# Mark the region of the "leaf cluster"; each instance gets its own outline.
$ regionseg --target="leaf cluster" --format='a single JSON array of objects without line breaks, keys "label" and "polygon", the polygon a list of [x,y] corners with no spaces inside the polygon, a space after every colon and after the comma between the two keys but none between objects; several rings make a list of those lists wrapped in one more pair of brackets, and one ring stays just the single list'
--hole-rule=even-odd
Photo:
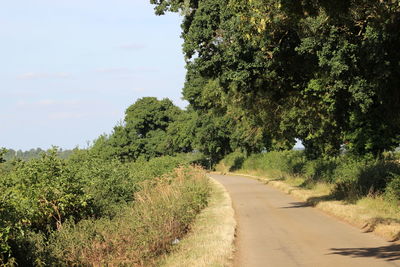
[{"label": "leaf cluster", "polygon": [[[200,116],[212,116],[236,121],[229,128],[235,139],[246,139],[247,133],[258,133],[247,135],[257,141],[266,140],[264,147],[280,150],[290,147],[296,138],[302,140],[308,158],[338,155],[342,146],[352,153],[358,155],[372,154],[379,155],[384,151],[394,149],[400,142],[400,118],[399,67],[400,57],[399,48],[400,7],[397,1],[351,0],[320,1],[308,0],[296,1],[266,0],[231,0],[153,1],[159,14],[168,11],[176,12],[181,11],[183,15],[182,27],[183,49],[187,64],[187,72],[183,95]],[[246,150],[257,150],[248,144],[239,144],[242,148],[247,146]],[[236,141],[231,141],[232,147]]]}]

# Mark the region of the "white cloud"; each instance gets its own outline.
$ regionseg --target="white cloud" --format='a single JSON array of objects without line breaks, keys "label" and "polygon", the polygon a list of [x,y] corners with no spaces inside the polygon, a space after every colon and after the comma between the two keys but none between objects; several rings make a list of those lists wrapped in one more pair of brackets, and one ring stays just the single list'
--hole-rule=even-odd
[{"label": "white cloud", "polygon": [[138,67],[134,69],[134,72],[157,72],[160,70],[154,67]]},{"label": "white cloud", "polygon": [[81,102],[77,100],[65,100],[61,101],[50,99],[44,99],[36,101],[32,101],[20,100],[16,102],[17,106],[23,108],[35,108],[54,107],[66,107],[71,108],[76,107],[81,104]]},{"label": "white cloud", "polygon": [[147,47],[143,44],[137,43],[127,43],[129,44],[124,44],[119,46],[120,49],[127,50],[141,50]]},{"label": "white cloud", "polygon": [[49,114],[48,118],[53,120],[68,119],[80,119],[85,117],[87,115],[84,113],[74,112],[70,112],[67,111],[63,112],[56,112]]},{"label": "white cloud", "polygon": [[59,72],[61,73],[50,73],[32,72],[27,72],[29,73],[24,73],[20,75],[17,76],[18,79],[23,80],[43,79],[53,78],[58,79],[66,79],[71,77],[71,74],[67,73]]},{"label": "white cloud", "polygon": [[129,72],[129,70],[130,69],[121,67],[119,68],[106,68],[96,69],[95,72],[99,73],[103,73],[116,74]]},{"label": "white cloud", "polygon": [[159,69],[154,67],[148,67],[144,66],[142,67],[129,68],[123,67],[115,67],[103,68],[95,69],[94,72],[97,73],[102,74],[119,75],[123,75],[123,77],[130,76],[139,73],[150,73],[159,72]]}]

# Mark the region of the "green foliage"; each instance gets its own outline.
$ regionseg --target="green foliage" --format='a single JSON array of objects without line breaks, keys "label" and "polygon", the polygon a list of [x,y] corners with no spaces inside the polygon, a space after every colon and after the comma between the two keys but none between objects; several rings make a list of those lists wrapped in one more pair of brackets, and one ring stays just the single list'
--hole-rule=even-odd
[{"label": "green foliage", "polygon": [[34,229],[44,231],[49,227],[53,229],[60,227],[63,221],[70,216],[76,216],[79,220],[79,215],[85,213],[88,199],[82,188],[82,182],[74,176],[64,161],[57,157],[55,149],[47,154],[43,154],[42,158],[24,162],[17,163],[14,171],[2,177],[2,181],[5,186],[3,194],[8,196],[13,206],[21,216],[17,223],[28,225]]},{"label": "green foliage", "polygon": [[8,151],[4,148],[0,148],[0,164],[5,162],[5,160],[4,156],[7,152]]},{"label": "green foliage", "polygon": [[176,120],[168,125],[166,136],[166,148],[169,153],[179,152],[188,153],[193,151],[195,146],[195,141],[197,129],[198,115],[190,109],[181,113],[180,113]]},{"label": "green foliage", "polygon": [[272,151],[267,153],[257,154],[253,155],[246,159],[243,164],[243,169],[248,170],[260,170],[268,172],[268,171],[275,170],[293,175],[297,175],[302,173],[304,166],[306,162],[304,155],[302,151]]},{"label": "green foliage", "polygon": [[117,210],[133,200],[133,193],[137,190],[136,181],[129,176],[131,170],[116,159],[108,161],[93,157],[89,157],[83,161],[72,159],[69,162],[69,167],[74,176],[77,180],[82,181],[83,191],[84,194],[90,201],[88,208],[90,213],[97,217],[113,217]]},{"label": "green foliage", "polygon": [[202,116],[198,126],[195,142],[196,146],[202,152],[209,157],[211,167],[219,160],[223,158],[223,156],[231,152],[230,141],[230,134],[226,119],[220,117]]},{"label": "green foliage", "polygon": [[241,169],[243,165],[244,161],[246,157],[245,154],[239,151],[236,151],[229,154],[221,160],[221,163],[229,169],[227,170],[232,172]]},{"label": "green foliage", "polygon": [[196,215],[206,204],[209,190],[207,178],[202,171],[188,168],[181,168],[168,176],[145,183],[140,191],[135,194],[137,201],[133,204],[120,211],[114,219],[84,220],[76,224],[69,223],[61,230],[52,234],[48,250],[53,260],[52,264],[60,265],[118,265],[153,266],[155,258],[162,253],[167,252],[171,247],[174,240],[181,237],[186,231]]},{"label": "green foliage", "polygon": [[335,186],[335,193],[337,196],[352,200],[357,199],[362,196],[382,194],[386,189],[388,185],[393,178],[393,174],[400,175],[400,167],[397,163],[388,161],[376,160],[369,158],[363,159],[349,159],[339,165],[334,174]]},{"label": "green foliage", "polygon": [[325,159],[321,159],[311,160],[307,161],[304,167],[304,175],[309,183],[321,182],[333,183],[335,178],[334,177],[335,172],[337,168],[340,163],[338,158],[323,158]]},{"label": "green foliage", "polygon": [[168,99],[158,100],[154,97],[145,97],[138,100],[126,110],[124,122],[115,127],[111,135],[102,135],[95,141],[91,149],[102,158],[109,159],[116,158],[123,162],[132,161],[142,158],[147,160],[156,157],[167,155],[171,155],[181,152],[189,152],[192,148],[193,125],[190,121],[191,116],[181,110],[177,107]]},{"label": "green foliage", "polygon": [[11,263],[15,261],[20,265],[39,265],[43,262],[51,261],[47,248],[53,234],[60,231],[68,225],[87,219],[112,219],[135,201],[134,195],[142,188],[141,183],[146,180],[161,176],[182,164],[189,163],[195,159],[188,156],[157,158],[150,160],[124,164],[115,159],[108,160],[98,155],[99,151],[83,150],[77,150],[67,159],[61,159],[57,153],[57,148],[42,154],[41,158],[24,161],[14,161],[15,166],[0,176],[0,264]]},{"label": "green foliage", "polygon": [[400,84],[399,52],[400,38],[400,7],[397,1],[376,1],[368,0],[346,1],[336,1],[224,0],[150,0],[159,15],[169,11],[183,14],[182,27],[183,49],[187,63],[187,72],[183,95],[200,116],[205,115],[232,120],[225,135],[229,137],[230,144],[223,147],[227,154],[238,147],[250,153],[259,152],[264,148],[289,149],[296,137],[305,145],[305,154],[308,159],[338,156],[342,145],[353,155],[371,154],[378,156],[384,151],[393,149],[400,144],[400,94],[398,89]]},{"label": "green foliage", "polygon": [[385,194],[388,200],[391,201],[395,202],[398,206],[400,202],[400,175],[398,174],[394,174],[392,179],[387,185]]},{"label": "green foliage", "polygon": [[127,165],[129,169],[129,175],[136,181],[142,181],[158,177],[160,177],[164,174],[170,173],[176,168],[182,165],[189,165],[192,159],[184,154],[174,156],[167,156],[150,159],[149,161],[139,160],[135,162],[129,163]]}]

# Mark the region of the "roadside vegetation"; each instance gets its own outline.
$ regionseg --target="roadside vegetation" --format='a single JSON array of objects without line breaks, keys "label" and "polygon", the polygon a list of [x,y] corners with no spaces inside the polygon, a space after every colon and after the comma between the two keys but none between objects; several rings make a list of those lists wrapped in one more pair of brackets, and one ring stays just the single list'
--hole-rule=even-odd
[{"label": "roadside vegetation", "polygon": [[236,226],[236,221],[234,217],[234,212],[229,194],[223,186],[215,180],[211,180],[210,184],[211,188],[210,196],[208,205],[198,216],[192,225],[190,233],[181,240],[177,246],[158,263],[163,267],[183,267],[187,266],[206,267],[224,267],[232,265],[234,253],[234,242]]},{"label": "roadside vegetation", "polygon": [[194,166],[204,161],[201,153],[186,153],[186,146],[171,146],[169,141],[173,136],[167,134],[167,129],[181,111],[168,100],[160,100],[148,97],[138,101],[129,108],[123,125],[116,126],[110,135],[102,135],[87,149],[74,149],[65,158],[57,147],[47,151],[37,150],[40,154],[27,158],[15,157],[9,158],[9,151],[1,148],[0,155],[0,265],[11,266],[69,266],[106,265],[153,266],[160,255],[169,251],[175,239],[180,238],[190,229],[190,225],[196,216],[207,204],[209,193],[208,179],[205,175],[204,171]]},{"label": "roadside vegetation", "polygon": [[179,238],[187,231],[191,222],[199,211],[207,204],[208,182],[203,171],[189,166],[188,156],[162,157],[140,162],[122,163],[116,160],[104,160],[95,156],[89,151],[79,151],[67,160],[60,159],[54,151],[42,155],[40,159],[12,162],[12,168],[2,173],[0,177],[0,263],[7,265],[37,266],[46,265],[77,265],[128,264],[134,266],[150,266],[157,256],[168,251],[174,239]]},{"label": "roadside vegetation", "polygon": [[380,159],[368,157],[356,157],[349,155],[342,155],[335,158],[308,160],[303,151],[283,151],[281,152],[269,152],[246,157],[243,153],[235,152],[227,156],[216,166],[217,170],[223,173],[233,172],[253,175],[307,202],[311,205],[316,206],[331,214],[363,228],[367,231],[374,231],[390,240],[398,240],[400,236],[400,189],[399,185],[400,165],[397,153],[384,153],[385,157]]}]

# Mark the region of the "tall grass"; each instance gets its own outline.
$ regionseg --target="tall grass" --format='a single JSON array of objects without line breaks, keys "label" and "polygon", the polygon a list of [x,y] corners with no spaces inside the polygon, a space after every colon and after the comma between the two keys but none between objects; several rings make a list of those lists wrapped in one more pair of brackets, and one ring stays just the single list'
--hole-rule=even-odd
[{"label": "tall grass", "polygon": [[[91,238],[102,238],[107,242],[97,244],[111,250],[105,244],[113,241],[105,238],[115,238],[102,230],[113,233],[119,229],[123,230],[125,225],[146,229],[139,224],[126,221],[118,224],[122,218],[131,219],[151,225],[151,221],[147,221],[137,215],[128,214],[128,211],[144,210],[148,203],[149,213],[154,207],[152,202],[160,204],[159,213],[170,210],[179,213],[179,218],[190,217],[197,212],[196,204],[203,203],[205,196],[201,190],[201,179],[192,179],[186,174],[181,176],[187,178],[187,182],[180,181],[179,175],[175,174],[165,178],[163,175],[172,171],[181,164],[188,166],[192,156],[181,155],[177,157],[162,157],[134,163],[122,163],[116,160],[105,160],[94,155],[89,151],[77,151],[67,160],[59,158],[53,150],[39,158],[24,162],[18,160],[11,169],[0,173],[0,265],[18,265],[22,266],[45,265],[68,265],[76,255],[71,251],[86,251],[82,246],[90,244]],[[156,198],[163,196],[168,200],[178,199],[189,202],[188,206],[183,206],[178,203],[168,203]],[[57,251],[55,244],[71,244],[70,250],[66,247]],[[65,255],[68,260],[64,261],[60,251],[71,252]],[[153,197],[147,197],[154,187],[155,192]],[[162,218],[155,213],[149,217]],[[79,262],[84,257],[79,256],[75,261]],[[181,172],[189,172],[185,167]],[[115,241],[121,247],[120,241]],[[56,236],[63,236],[59,240]]]},{"label": "tall grass", "polygon": [[187,232],[190,224],[198,213],[207,203],[209,188],[208,181],[203,171],[198,168],[177,168],[171,175],[145,182],[140,191],[135,194],[135,201],[131,206],[127,207],[112,219],[92,220],[84,220],[76,224],[71,223],[66,225],[62,230],[53,233],[50,239],[50,245],[47,249],[47,257],[50,257],[53,265],[67,265],[101,266],[105,265],[116,266],[124,265],[131,266],[153,266],[158,256],[170,250],[175,239],[180,238]]}]

